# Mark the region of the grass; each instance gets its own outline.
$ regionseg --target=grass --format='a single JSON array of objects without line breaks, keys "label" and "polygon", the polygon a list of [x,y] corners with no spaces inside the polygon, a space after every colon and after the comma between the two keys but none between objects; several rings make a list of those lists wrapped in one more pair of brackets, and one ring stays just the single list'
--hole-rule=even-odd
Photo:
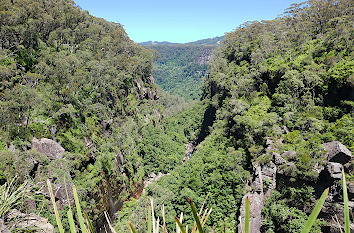
[{"label": "grass", "polygon": [[[84,219],[84,218],[82,213],[79,199],[75,185],[73,185],[73,192],[76,209],[77,216],[79,220],[79,224],[81,232],[84,233],[94,233],[94,230],[91,222],[86,213],[85,215],[84,215],[86,219],[86,225]],[[58,229],[60,233],[64,233],[64,229],[62,225],[61,219],[57,208],[55,200],[55,196],[54,196],[51,183],[48,178],[47,183],[47,184],[52,203],[54,211],[54,215],[55,215],[58,228]],[[73,212],[70,203],[68,194],[67,189],[65,183],[65,187],[69,205],[69,211],[68,209],[67,215],[71,233],[76,233],[76,226],[74,220]]]},{"label": "grass", "polygon": [[16,181],[15,183],[16,177],[9,182],[6,182],[6,183],[0,186],[0,218],[2,218],[12,209],[23,203],[25,199],[29,198],[30,187],[28,181],[26,181],[17,187],[16,186]]}]

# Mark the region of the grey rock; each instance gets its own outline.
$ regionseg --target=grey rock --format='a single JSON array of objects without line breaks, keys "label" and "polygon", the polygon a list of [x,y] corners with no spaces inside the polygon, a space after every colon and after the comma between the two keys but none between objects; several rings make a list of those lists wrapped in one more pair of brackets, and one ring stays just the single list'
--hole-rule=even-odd
[{"label": "grey rock", "polygon": [[273,156],[274,162],[276,165],[280,165],[286,163],[286,160],[285,159],[281,157],[281,155],[275,152],[273,152]]},{"label": "grey rock", "polygon": [[341,179],[342,175],[341,172],[343,168],[343,166],[339,163],[332,162],[328,162],[327,166],[327,170],[332,178],[335,179]]},{"label": "grey rock", "polygon": [[3,233],[11,233],[7,226],[5,224],[3,219],[0,219],[0,232]]},{"label": "grey rock", "polygon": [[333,141],[331,142],[325,143],[322,145],[326,148],[325,149],[327,152],[326,156],[328,161],[333,162],[342,163],[340,164],[345,164],[351,160],[352,158],[352,154],[344,145],[337,141]]},{"label": "grey rock", "polygon": [[15,209],[14,209],[9,212],[7,219],[8,218],[12,224],[11,228],[24,228],[26,227],[35,228],[37,229],[33,232],[37,232],[54,233],[54,228],[48,221],[48,219],[40,217],[33,213],[29,214],[25,214]]},{"label": "grey rock", "polygon": [[285,157],[289,160],[292,160],[296,158],[296,151],[286,151],[280,156]]},{"label": "grey rock", "polygon": [[260,232],[260,230],[262,223],[262,210],[264,206],[264,197],[262,193],[261,194],[255,193],[249,193],[243,197],[240,212],[239,220],[240,224],[238,226],[238,232],[244,232],[245,211],[245,202],[247,197],[248,197],[250,204],[250,211],[249,232],[256,233]]},{"label": "grey rock", "polygon": [[276,167],[273,162],[269,162],[269,163],[263,165],[261,169],[262,175],[271,179],[275,179],[276,173]]},{"label": "grey rock", "polygon": [[44,154],[51,160],[61,159],[62,157],[62,155],[65,151],[65,149],[58,143],[50,139],[44,138],[43,138],[39,140],[37,138],[33,138],[32,141],[32,148],[38,151],[39,152]]}]

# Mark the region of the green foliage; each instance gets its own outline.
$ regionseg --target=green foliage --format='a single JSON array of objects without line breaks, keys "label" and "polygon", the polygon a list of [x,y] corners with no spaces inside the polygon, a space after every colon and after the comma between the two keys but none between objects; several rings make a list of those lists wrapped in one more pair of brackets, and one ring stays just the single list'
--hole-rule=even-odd
[{"label": "green foliage", "polygon": [[310,232],[311,229],[317,218],[317,217],[319,214],[323,205],[328,194],[329,189],[327,188],[323,193],[317,203],[311,214],[305,224],[301,232],[302,233],[306,233]]},{"label": "green foliage", "polygon": [[17,207],[22,204],[27,198],[28,200],[28,195],[30,190],[30,186],[27,180],[26,182],[25,182],[19,185],[16,184],[17,180],[16,182],[15,178],[6,182],[0,186],[0,218],[4,218],[8,212],[12,209]]},{"label": "green foliage", "polygon": [[157,84],[165,91],[171,94],[181,96],[186,100],[195,100],[200,99],[202,91],[202,78],[207,74],[208,64],[207,64],[210,59],[212,52],[212,50],[216,48],[216,45],[178,44],[159,44],[147,46],[155,51],[155,60],[154,67],[152,71],[153,76],[155,79]]}]

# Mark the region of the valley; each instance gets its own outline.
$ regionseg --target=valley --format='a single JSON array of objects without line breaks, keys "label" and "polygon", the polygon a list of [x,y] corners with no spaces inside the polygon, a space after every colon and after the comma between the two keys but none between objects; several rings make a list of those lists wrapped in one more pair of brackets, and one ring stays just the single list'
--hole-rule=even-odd
[{"label": "valley", "polygon": [[[250,201],[250,232],[284,233],[301,231],[322,193],[329,188],[329,194],[310,232],[344,232],[345,219],[350,218],[349,230],[353,231],[354,185],[354,72],[353,34],[354,4],[348,0],[333,1],[317,0],[292,5],[280,16],[272,20],[246,22],[224,36],[187,43],[156,42],[152,41],[137,43],[130,39],[122,25],[92,16],[73,2],[64,0],[2,0],[0,6],[0,232],[59,232],[57,216],[53,211],[53,198],[60,215],[64,232],[73,232],[68,210],[74,208],[74,228],[81,229],[80,219],[85,215],[92,223],[86,220],[87,232],[131,232],[130,222],[137,232],[151,232],[151,222],[160,219],[159,232],[180,232],[174,217],[183,213],[183,224],[192,229],[195,221],[187,200],[191,198],[197,209],[204,206],[212,211],[204,226],[204,232],[244,232],[246,199]],[[346,178],[349,217],[345,217],[342,177],[343,170]],[[77,191],[84,214],[77,214],[74,186]],[[19,193],[11,204],[8,192]],[[53,195],[48,187],[47,181],[53,186]]]}]

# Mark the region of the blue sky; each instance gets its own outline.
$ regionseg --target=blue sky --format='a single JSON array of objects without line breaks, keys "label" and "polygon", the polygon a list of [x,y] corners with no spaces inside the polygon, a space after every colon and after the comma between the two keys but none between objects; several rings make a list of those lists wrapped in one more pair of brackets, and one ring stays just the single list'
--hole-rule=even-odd
[{"label": "blue sky", "polygon": [[179,0],[177,1],[161,0],[77,0],[75,1],[83,10],[87,10],[94,16],[103,18],[109,21],[121,23],[124,27],[130,38],[137,42],[150,41],[166,41],[182,43],[224,35],[225,32],[231,31],[241,24],[247,21],[258,20],[265,20],[274,19],[293,3],[298,3],[303,1],[289,0],[218,0],[213,1],[205,0]]}]

